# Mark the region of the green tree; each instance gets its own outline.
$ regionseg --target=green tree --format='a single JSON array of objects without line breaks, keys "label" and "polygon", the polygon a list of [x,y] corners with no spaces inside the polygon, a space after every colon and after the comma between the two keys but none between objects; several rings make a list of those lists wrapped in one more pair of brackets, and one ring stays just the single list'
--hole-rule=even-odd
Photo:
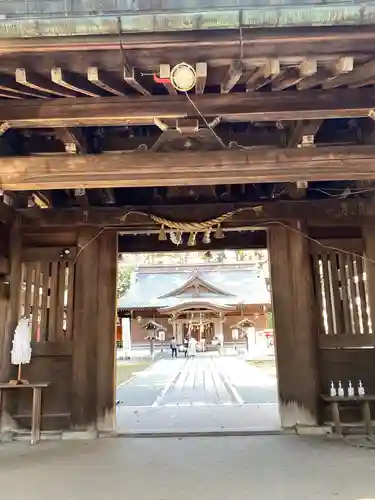
[{"label": "green tree", "polygon": [[117,288],[117,297],[119,298],[123,296],[129,289],[131,284],[131,279],[133,271],[133,267],[119,267],[118,273]]}]

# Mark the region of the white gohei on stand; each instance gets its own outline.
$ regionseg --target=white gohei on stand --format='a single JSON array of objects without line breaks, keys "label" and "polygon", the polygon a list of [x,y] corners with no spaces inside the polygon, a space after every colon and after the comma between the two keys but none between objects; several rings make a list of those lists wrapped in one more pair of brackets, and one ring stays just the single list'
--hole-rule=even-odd
[{"label": "white gohei on stand", "polygon": [[31,318],[22,317],[20,320],[15,330],[13,341],[13,346],[11,352],[11,363],[14,365],[18,365],[18,371],[17,380],[12,380],[8,383],[16,385],[28,384],[28,381],[22,379],[22,365],[30,363],[31,359]]}]

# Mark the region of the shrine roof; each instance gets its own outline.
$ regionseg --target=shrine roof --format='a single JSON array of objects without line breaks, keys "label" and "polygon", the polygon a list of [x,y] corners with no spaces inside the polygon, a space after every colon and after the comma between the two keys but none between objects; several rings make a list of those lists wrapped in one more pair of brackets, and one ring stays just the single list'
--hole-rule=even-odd
[{"label": "shrine roof", "polygon": [[211,265],[206,271],[203,266],[195,270],[188,268],[179,267],[177,271],[169,269],[165,274],[158,269],[154,272],[149,267],[146,273],[138,270],[133,284],[128,292],[118,300],[118,309],[159,308],[171,307],[192,301],[197,302],[208,303],[224,306],[231,306],[239,304],[270,304],[270,295],[263,272],[251,266],[240,266],[236,269],[218,265],[215,270]]},{"label": "shrine roof", "polygon": [[238,2],[238,0],[224,0],[218,5],[217,0],[199,0],[195,2],[188,0],[181,0],[177,2],[158,2],[139,0],[94,0],[83,2],[53,2],[53,10],[49,0],[2,0],[0,4],[0,38],[21,38],[55,36],[118,35],[122,33],[156,32],[219,29],[255,28],[260,27],[270,28],[314,26],[349,26],[373,24],[374,3],[372,1],[358,2],[351,0],[287,0],[277,3],[271,0]]}]

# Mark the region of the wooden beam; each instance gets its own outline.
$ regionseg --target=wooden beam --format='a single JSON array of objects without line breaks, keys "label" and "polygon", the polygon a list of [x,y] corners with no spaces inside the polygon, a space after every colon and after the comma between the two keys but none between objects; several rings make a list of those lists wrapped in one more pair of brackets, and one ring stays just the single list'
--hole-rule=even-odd
[{"label": "wooden beam", "polygon": [[[187,238],[185,237],[183,244],[177,247],[168,239],[161,241],[158,240],[158,233],[156,230],[155,234],[139,235],[121,234],[119,237],[118,247],[119,253],[145,253],[157,250],[159,252],[168,252],[185,251],[190,247],[187,247]],[[211,238],[210,250],[230,250],[247,248],[256,249],[267,249],[267,244],[266,231],[258,230],[260,231],[231,231],[225,233],[225,238],[221,239]],[[207,251],[207,244],[202,242],[202,233],[196,239],[196,243],[194,247],[194,251]]]},{"label": "wooden beam", "polygon": [[[244,28],[242,35],[245,57],[248,53],[253,58],[266,57],[272,57],[277,46],[277,53],[281,56],[292,56],[296,54],[296,46],[299,54],[349,54],[355,46],[355,53],[366,53],[375,41],[375,34],[372,25],[351,26],[317,26],[312,29],[310,25],[296,29],[264,29]],[[197,32],[193,30],[154,32],[130,32],[121,34],[122,45],[130,51],[143,50],[148,52],[157,50],[165,54],[166,46],[183,51],[194,45],[194,50],[203,49],[208,53],[210,58],[219,51],[228,47],[231,51],[238,50],[239,43],[238,36],[238,29],[219,29],[202,30],[197,38]],[[22,38],[4,38],[0,40],[0,49],[2,54],[39,53],[53,54],[71,51],[114,51],[118,52],[119,46],[119,33],[111,35],[65,36]]]},{"label": "wooden beam", "polygon": [[322,84],[327,80],[334,78],[342,74],[352,71],[353,67],[353,57],[342,57],[335,62],[329,66],[324,68],[318,68],[317,72],[313,75],[300,81],[297,85],[297,90],[308,90]]},{"label": "wooden beam", "polygon": [[295,68],[288,68],[281,74],[273,80],[272,85],[272,91],[280,91],[295,85],[305,78],[310,77],[316,73],[317,69],[317,63],[316,59],[307,59],[301,63],[299,67]]},{"label": "wooden beam", "polygon": [[289,148],[293,148],[297,146],[302,144],[304,137],[312,137],[312,143],[314,142],[314,138],[322,123],[322,120],[301,120],[296,123],[289,138],[288,137],[287,146]]},{"label": "wooden beam", "polygon": [[54,155],[19,157],[0,157],[0,183],[3,189],[16,191],[25,190],[122,187],[152,187],[161,186],[233,184],[269,182],[323,181],[334,180],[363,180],[375,178],[375,146],[350,146],[348,147],[324,147],[316,148],[253,150],[246,151],[236,150],[155,153],[144,152],[76,156],[72,155],[60,156],[57,162]]},{"label": "wooden beam", "polygon": [[202,94],[204,93],[207,77],[207,63],[203,62],[198,62],[195,67],[196,73],[196,81],[195,90],[196,94]]},{"label": "wooden beam", "polygon": [[99,71],[99,68],[95,67],[89,67],[87,71],[87,77],[89,82],[94,85],[111,94],[119,96],[123,96],[125,95],[124,91],[120,90],[116,82],[114,82],[110,76],[106,75]]},{"label": "wooden beam", "polygon": [[45,78],[38,74],[28,71],[24,68],[17,68],[15,74],[15,78],[17,83],[23,86],[39,92],[45,93],[56,96],[61,97],[76,97],[73,93],[69,91],[59,91],[49,88],[53,83],[49,81]]},{"label": "wooden beam", "polygon": [[66,128],[55,128],[55,135],[64,145],[67,153],[87,153],[87,142],[85,137],[80,129]]},{"label": "wooden beam", "polygon": [[136,70],[133,68],[129,68],[128,66],[124,66],[124,71],[123,75],[124,77],[124,81],[131,87],[141,94],[145,96],[149,96],[151,95],[149,91],[140,84],[136,75]]},{"label": "wooden beam", "polygon": [[325,90],[336,88],[342,86],[354,86],[358,84],[365,85],[368,80],[374,79],[375,75],[375,60],[372,60],[364,64],[353,69],[353,71],[347,72],[329,80],[323,83],[322,86]]},{"label": "wooden beam", "polygon": [[256,69],[248,79],[246,85],[246,89],[248,92],[257,90],[265,85],[270,82],[279,75],[280,71],[280,64],[279,60],[275,59],[269,60],[263,65]]},{"label": "wooden beam", "polygon": [[81,87],[76,81],[76,80],[72,75],[68,75],[65,71],[63,72],[62,68],[56,67],[51,69],[51,80],[56,84],[67,89],[77,93],[85,95],[91,97],[100,97],[100,94],[95,93]]},{"label": "wooden beam", "polygon": [[[178,96],[161,96],[111,97],[92,99],[79,98],[75,99],[52,99],[45,101],[38,100],[14,102],[0,101],[0,116],[13,128],[59,127],[123,125],[125,122],[129,124],[153,124],[155,117],[162,119],[174,119],[197,116],[197,112],[183,94]],[[375,108],[375,95],[372,89],[363,89],[359,92],[353,88],[325,92],[319,91],[271,93],[231,93],[227,95],[209,94],[194,96],[194,102],[204,116],[209,117],[221,116],[224,121],[274,121],[308,119],[323,119],[345,117],[363,117],[368,115],[369,111]]]},{"label": "wooden beam", "polygon": [[[43,228],[47,231],[52,227],[57,227],[87,226],[121,228],[132,233],[139,231],[158,233],[159,225],[151,221],[148,217],[140,215],[140,213],[152,213],[171,220],[201,221],[217,217],[223,214],[240,208],[245,210],[237,214],[224,224],[225,228],[248,227],[271,220],[292,220],[302,217],[318,225],[333,226],[344,225],[372,224],[375,214],[375,207],[371,199],[362,199],[355,198],[344,200],[333,199],[286,201],[287,200],[267,201],[257,203],[199,203],[179,205],[159,205],[154,207],[138,205],[114,207],[92,207],[87,211],[77,208],[65,208],[40,210],[33,208],[18,209],[17,213],[21,216],[25,231],[34,231],[35,227]],[[124,219],[126,213],[130,214]]]}]

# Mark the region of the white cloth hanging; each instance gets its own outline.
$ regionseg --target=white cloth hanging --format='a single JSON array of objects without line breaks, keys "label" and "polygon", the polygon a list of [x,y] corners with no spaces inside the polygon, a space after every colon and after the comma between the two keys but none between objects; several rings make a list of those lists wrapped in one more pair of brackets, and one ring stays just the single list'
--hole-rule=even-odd
[{"label": "white cloth hanging", "polygon": [[11,363],[15,365],[26,364],[30,363],[31,357],[31,330],[30,319],[26,318],[21,318],[17,326],[14,334],[12,351],[11,352]]}]

